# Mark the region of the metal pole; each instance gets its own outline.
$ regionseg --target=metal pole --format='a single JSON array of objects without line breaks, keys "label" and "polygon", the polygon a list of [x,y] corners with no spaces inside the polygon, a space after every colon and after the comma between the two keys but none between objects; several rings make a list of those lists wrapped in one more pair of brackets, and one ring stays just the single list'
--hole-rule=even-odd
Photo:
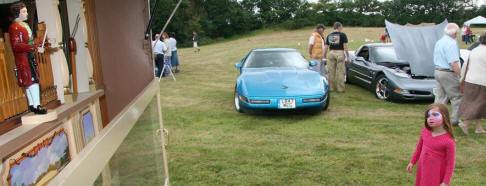
[{"label": "metal pole", "polygon": [[[150,17],[149,22],[146,29],[145,34],[145,39],[151,38],[149,34],[149,32],[150,32],[153,20],[153,17],[158,6],[158,0],[155,0],[155,4],[150,13],[149,12]],[[149,2],[149,7],[150,5],[150,0]]]},{"label": "metal pole", "polygon": [[167,21],[162,29],[159,34],[160,34],[161,37],[163,33],[170,22],[175,13],[180,5],[182,1],[183,0],[179,0],[179,1],[174,9],[171,14]]}]

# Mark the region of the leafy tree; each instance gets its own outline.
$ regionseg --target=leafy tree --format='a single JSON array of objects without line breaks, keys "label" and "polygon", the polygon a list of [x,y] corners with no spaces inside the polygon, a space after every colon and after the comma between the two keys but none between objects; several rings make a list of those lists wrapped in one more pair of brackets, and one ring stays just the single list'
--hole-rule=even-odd
[{"label": "leafy tree", "polygon": [[441,22],[445,19],[448,19],[450,21],[456,21],[463,20],[464,13],[466,8],[471,8],[472,4],[472,0],[395,0],[386,2],[385,1],[384,14],[389,20],[403,24],[407,23],[411,23],[416,24],[423,22]]},{"label": "leafy tree", "polygon": [[[310,3],[305,0],[183,0],[181,5],[167,29],[168,32],[175,32],[180,45],[189,46],[191,42],[192,31],[197,31],[203,42],[212,39],[229,37],[265,27],[281,26],[288,29],[295,29],[318,24],[332,25],[336,21],[340,21],[346,26],[384,26],[384,19],[401,24],[411,23],[415,24],[426,22],[440,23],[446,18],[451,22],[461,23],[478,15],[486,15],[486,7],[477,7],[472,4],[473,0],[391,0],[387,1],[373,0],[320,0],[316,3]],[[158,0],[158,9],[154,13],[153,32],[159,32],[179,0]],[[152,8],[156,0],[151,0]]]},{"label": "leafy tree", "polygon": [[205,0],[203,6],[206,12],[207,19],[203,19],[203,27],[207,32],[209,36],[214,37],[228,37],[237,34],[243,33],[248,31],[252,29],[252,24],[255,22],[251,20],[251,14],[243,9],[241,5],[235,0]]}]

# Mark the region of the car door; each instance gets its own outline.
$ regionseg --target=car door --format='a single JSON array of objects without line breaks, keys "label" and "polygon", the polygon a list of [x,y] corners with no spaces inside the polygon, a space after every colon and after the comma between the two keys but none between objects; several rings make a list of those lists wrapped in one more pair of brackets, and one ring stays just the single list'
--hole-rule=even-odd
[{"label": "car door", "polygon": [[350,65],[348,70],[349,80],[353,82],[361,85],[367,87],[371,85],[372,81],[372,77],[370,69],[369,55],[369,51],[370,47],[366,46],[362,46],[358,51],[356,57]]}]

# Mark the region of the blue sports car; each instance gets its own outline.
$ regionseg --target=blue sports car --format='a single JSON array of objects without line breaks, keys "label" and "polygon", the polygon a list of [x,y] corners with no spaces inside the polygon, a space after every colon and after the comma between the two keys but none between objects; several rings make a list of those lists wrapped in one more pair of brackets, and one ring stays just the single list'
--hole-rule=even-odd
[{"label": "blue sports car", "polygon": [[313,61],[308,61],[303,57],[301,53],[294,49],[280,48],[270,48],[266,49],[252,49],[235,67],[241,72],[236,81],[234,96],[235,109],[239,112],[243,112],[251,110],[292,110],[309,109],[315,112],[319,112],[327,109],[330,100],[329,93],[329,87],[326,78],[315,71],[308,69],[317,63]]}]

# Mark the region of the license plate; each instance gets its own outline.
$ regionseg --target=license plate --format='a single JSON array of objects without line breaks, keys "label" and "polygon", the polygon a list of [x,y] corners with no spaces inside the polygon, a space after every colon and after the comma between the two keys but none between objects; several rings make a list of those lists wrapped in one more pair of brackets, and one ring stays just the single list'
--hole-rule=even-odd
[{"label": "license plate", "polygon": [[280,99],[279,102],[279,109],[291,109],[296,108],[295,99]]}]

